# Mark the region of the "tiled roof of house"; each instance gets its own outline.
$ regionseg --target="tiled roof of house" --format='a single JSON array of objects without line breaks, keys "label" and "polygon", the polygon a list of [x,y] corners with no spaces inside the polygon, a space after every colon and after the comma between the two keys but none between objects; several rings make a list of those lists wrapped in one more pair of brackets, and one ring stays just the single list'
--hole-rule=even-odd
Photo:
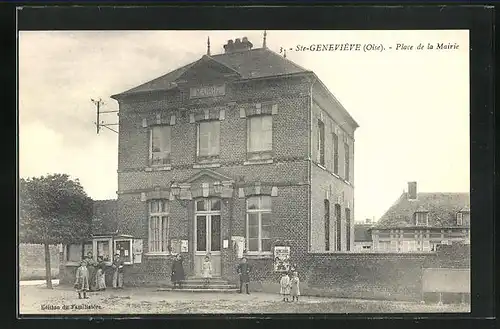
[{"label": "tiled roof of house", "polygon": [[[214,55],[209,57],[214,61],[228,67],[238,73],[241,79],[246,79],[267,77],[310,72],[280,55],[266,48],[257,48],[246,51],[241,51]],[[160,77],[150,81],[119,94],[112,96],[115,97],[129,94],[159,90],[167,90],[175,87],[175,81],[179,79],[182,75],[199,61],[195,61],[170,72]]]},{"label": "tiled roof of house", "polygon": [[371,228],[373,228],[373,224],[355,224],[354,229],[354,241],[357,242],[371,242],[372,240]]},{"label": "tiled roof of house", "polygon": [[117,200],[95,200],[93,206],[92,234],[97,235],[111,234],[116,232],[117,228]]},{"label": "tiled roof of house", "polygon": [[460,211],[467,211],[470,207],[470,198],[469,193],[417,193],[417,200],[408,200],[408,193],[404,192],[400,197],[387,211],[380,219],[377,223],[376,228],[394,228],[415,226],[414,219],[414,213],[420,211],[428,211],[428,223],[430,227],[445,227],[456,226],[456,214]]}]

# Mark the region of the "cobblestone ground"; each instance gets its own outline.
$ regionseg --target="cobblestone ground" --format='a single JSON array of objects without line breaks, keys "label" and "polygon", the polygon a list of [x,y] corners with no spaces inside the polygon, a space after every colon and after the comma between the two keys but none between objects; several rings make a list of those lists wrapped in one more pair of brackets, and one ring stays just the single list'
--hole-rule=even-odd
[{"label": "cobblestone ground", "polygon": [[463,305],[446,305],[440,306],[415,303],[342,299],[311,297],[302,296],[299,302],[284,303],[278,294],[259,293],[245,294],[223,293],[194,293],[157,291],[151,288],[126,288],[122,290],[111,290],[95,293],[90,293],[88,299],[78,299],[77,293],[70,288],[58,286],[51,290],[41,286],[21,286],[19,292],[20,314],[72,314],[76,315],[95,314],[197,314],[210,313],[216,314],[239,313],[350,313],[437,312],[470,312],[469,306]]}]

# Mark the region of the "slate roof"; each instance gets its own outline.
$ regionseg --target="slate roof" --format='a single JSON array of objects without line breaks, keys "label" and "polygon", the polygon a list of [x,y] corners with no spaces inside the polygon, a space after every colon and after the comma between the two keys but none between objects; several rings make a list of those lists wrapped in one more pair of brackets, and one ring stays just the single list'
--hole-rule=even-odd
[{"label": "slate roof", "polygon": [[[310,72],[298,65],[278,54],[266,48],[258,48],[250,50],[219,54],[210,56],[211,59],[239,73],[241,79],[247,79],[267,77]],[[175,81],[179,79],[186,71],[201,60],[197,60],[172,71],[160,77],[121,93],[111,97],[117,97],[135,93],[155,91],[156,90],[166,90],[175,88]]]},{"label": "slate roof", "polygon": [[372,237],[371,230],[373,228],[373,224],[355,224],[354,227],[354,241],[357,242],[370,242],[372,241]]},{"label": "slate roof", "polygon": [[400,197],[387,211],[378,221],[376,227],[379,228],[396,228],[411,227],[415,226],[414,219],[414,213],[417,211],[428,211],[428,219],[429,227],[452,227],[456,226],[456,214],[460,211],[468,211],[470,208],[470,198],[469,193],[417,193],[417,200],[408,200],[408,193],[404,192]]},{"label": "slate roof", "polygon": [[112,234],[117,231],[117,200],[111,199],[113,200],[94,200],[93,209],[92,234],[95,235],[103,235]]}]

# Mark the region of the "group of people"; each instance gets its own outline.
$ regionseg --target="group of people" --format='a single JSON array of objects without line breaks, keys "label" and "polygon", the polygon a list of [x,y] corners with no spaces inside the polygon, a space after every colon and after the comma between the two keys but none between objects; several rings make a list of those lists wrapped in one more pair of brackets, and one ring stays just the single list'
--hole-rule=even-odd
[{"label": "group of people", "polygon": [[292,272],[292,277],[289,276],[288,272],[283,272],[280,282],[280,293],[283,297],[283,301],[288,302],[291,295],[293,301],[298,301],[300,294],[300,282],[297,271]]},{"label": "group of people", "polygon": [[[97,261],[94,260],[92,252],[89,252],[85,258],[81,261],[76,273],[76,278],[74,286],[78,294],[79,298],[89,298],[86,293],[93,291],[102,291],[106,290],[106,270],[107,266],[103,256],[98,256]],[[112,264],[113,270],[113,288],[123,288],[123,281],[124,263],[118,252],[114,259]]]}]

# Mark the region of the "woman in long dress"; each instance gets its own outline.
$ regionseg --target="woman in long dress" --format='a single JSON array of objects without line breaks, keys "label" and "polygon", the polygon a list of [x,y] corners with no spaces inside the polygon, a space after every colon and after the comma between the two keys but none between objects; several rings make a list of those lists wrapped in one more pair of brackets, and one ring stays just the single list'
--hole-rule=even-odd
[{"label": "woman in long dress", "polygon": [[96,285],[97,291],[102,291],[106,290],[105,277],[105,273],[106,265],[104,261],[102,255],[98,257],[99,260],[97,268],[96,277]]},{"label": "woman in long dress", "polygon": [[292,301],[299,300],[300,292],[300,282],[297,271],[293,272],[293,275],[290,282],[291,290]]},{"label": "woman in long dress", "polygon": [[78,268],[76,272],[76,276],[75,283],[74,285],[78,294],[78,296],[81,300],[83,293],[83,298],[88,298],[86,294],[89,289],[89,273],[86,265],[87,265],[85,260],[82,260],[80,264],[82,264]]},{"label": "woman in long dress", "polygon": [[182,283],[185,279],[185,277],[182,258],[180,254],[177,254],[172,264],[171,280],[175,289],[178,285],[180,289],[181,287],[182,289]]},{"label": "woman in long dress", "polygon": [[280,293],[282,296],[284,301],[288,302],[289,301],[290,289],[290,278],[288,274],[289,273],[284,272],[280,281]]}]

